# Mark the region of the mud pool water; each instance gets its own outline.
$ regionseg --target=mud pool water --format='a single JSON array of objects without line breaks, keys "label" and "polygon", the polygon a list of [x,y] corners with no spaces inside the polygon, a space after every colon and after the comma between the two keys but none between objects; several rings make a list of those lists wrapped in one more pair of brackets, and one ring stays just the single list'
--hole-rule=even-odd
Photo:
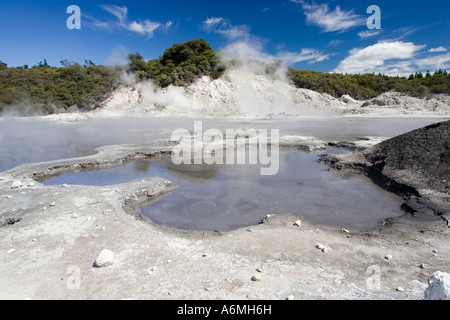
[{"label": "mud pool water", "polygon": [[[320,154],[311,154],[293,151],[281,151],[280,156],[280,170],[276,176],[260,176],[260,166],[250,165],[185,165],[177,166],[172,163],[169,157],[137,161],[116,169],[62,175],[43,183],[48,185],[72,184],[98,186],[111,185],[128,182],[132,180],[158,176],[169,180],[180,187],[158,201],[141,207],[141,213],[157,224],[169,226],[185,230],[211,230],[226,231],[255,225],[267,215],[290,213],[317,224],[369,231],[379,227],[382,219],[402,215],[400,204],[395,198],[381,192],[368,184],[357,179],[338,176],[328,171],[326,167],[317,162]],[[339,153],[344,151],[335,149],[327,153]]]},{"label": "mud pool water", "polygon": [[[181,128],[192,129],[194,120],[190,119],[170,118],[132,118],[110,119],[90,119],[73,122],[58,122],[30,117],[28,118],[0,118],[0,172],[5,171],[26,163],[48,161],[85,156],[95,154],[95,148],[107,145],[126,144],[142,144],[151,142],[157,139],[168,139],[174,129]],[[366,136],[373,136],[392,137],[443,120],[435,118],[428,119],[416,118],[340,118],[292,119],[221,119],[204,121],[204,129],[215,128],[220,130],[241,128],[270,129],[279,129],[281,135],[290,134],[312,136],[322,139],[345,139],[349,137]]]}]

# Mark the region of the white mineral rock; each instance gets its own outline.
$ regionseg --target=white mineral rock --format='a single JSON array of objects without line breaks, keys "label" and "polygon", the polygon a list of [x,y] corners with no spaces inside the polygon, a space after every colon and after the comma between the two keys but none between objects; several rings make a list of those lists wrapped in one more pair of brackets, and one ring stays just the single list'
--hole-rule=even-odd
[{"label": "white mineral rock", "polygon": [[11,189],[18,189],[23,187],[23,183],[21,181],[17,180],[13,182],[11,186]]},{"label": "white mineral rock", "polygon": [[94,266],[98,268],[103,267],[109,265],[113,263],[114,255],[115,254],[111,251],[107,249],[103,249],[95,261]]},{"label": "white mineral rock", "polygon": [[251,280],[255,282],[257,282],[261,281],[261,275],[257,274],[253,276],[252,276]]},{"label": "white mineral rock", "polygon": [[425,300],[450,300],[450,274],[438,271],[436,272],[429,278],[428,283],[429,285],[425,292]]}]

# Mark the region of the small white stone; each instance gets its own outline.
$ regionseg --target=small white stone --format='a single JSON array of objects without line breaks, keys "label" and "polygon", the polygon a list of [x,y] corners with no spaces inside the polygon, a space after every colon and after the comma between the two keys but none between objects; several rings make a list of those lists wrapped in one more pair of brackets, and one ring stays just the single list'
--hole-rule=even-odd
[{"label": "small white stone", "polygon": [[17,180],[13,182],[11,186],[11,189],[18,189],[23,187],[23,183],[21,181]]},{"label": "small white stone", "polygon": [[403,292],[406,290],[402,287],[398,287],[397,290],[399,292]]},{"label": "small white stone", "polygon": [[48,209],[45,207],[42,208],[43,212],[44,211]]},{"label": "small white stone", "polygon": [[294,300],[295,299],[294,295],[291,295],[287,296],[286,300]]},{"label": "small white stone", "polygon": [[36,185],[32,182],[31,182],[26,185],[29,187],[33,187]]},{"label": "small white stone", "polygon": [[150,275],[154,274],[154,273],[157,269],[156,267],[152,267],[147,269],[147,274]]},{"label": "small white stone", "polygon": [[259,274],[255,274],[257,275],[252,276],[251,280],[255,282],[257,282],[261,281],[261,276]]},{"label": "small white stone", "polygon": [[103,249],[100,253],[100,254],[97,258],[94,263],[94,266],[98,268],[106,266],[112,264],[114,259],[114,253],[111,251],[107,249]]},{"label": "small white stone", "polygon": [[346,233],[350,233],[350,231],[346,229],[342,229],[342,232]]},{"label": "small white stone", "polygon": [[438,252],[439,251],[435,249],[431,251],[434,253],[437,254]]},{"label": "small white stone", "polygon": [[387,260],[391,260],[392,259],[392,255],[386,255],[385,258]]},{"label": "small white stone", "polygon": [[7,195],[3,196],[7,199],[11,199],[13,197],[9,195]]},{"label": "small white stone", "polygon": [[297,220],[294,224],[294,226],[300,227],[302,222],[300,221],[302,220]]},{"label": "small white stone", "polygon": [[62,187],[67,188],[69,186],[67,184],[63,184]]},{"label": "small white stone", "polygon": [[73,220],[74,219],[78,218],[78,214],[74,213],[72,216]]},{"label": "small white stone", "polygon": [[57,205],[55,204],[57,203],[53,202],[48,205],[51,207],[53,207]]},{"label": "small white stone", "polygon": [[17,249],[11,249],[6,252],[9,254],[14,253],[16,250]]},{"label": "small white stone", "polygon": [[33,237],[32,242],[36,242],[38,240],[34,238]]}]

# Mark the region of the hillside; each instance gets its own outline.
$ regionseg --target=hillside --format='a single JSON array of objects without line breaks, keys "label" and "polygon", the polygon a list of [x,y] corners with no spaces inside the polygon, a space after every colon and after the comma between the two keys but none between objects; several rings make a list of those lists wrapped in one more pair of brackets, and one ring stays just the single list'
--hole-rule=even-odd
[{"label": "hillside", "polygon": [[[91,60],[83,66],[65,61],[61,61],[62,67],[50,67],[44,62],[30,68],[26,66],[15,68],[8,68],[6,64],[0,62],[0,113],[6,112],[21,115],[47,114],[76,111],[88,111],[102,107],[103,103],[114,91],[125,84],[123,75],[132,76],[136,81],[146,84],[150,83],[157,89],[180,88],[188,95],[194,91],[199,82],[221,80],[228,82],[230,75],[235,75],[231,82],[237,82],[255,75],[263,82],[278,81],[299,89],[311,90],[328,96],[338,99],[348,96],[354,100],[363,101],[376,98],[386,92],[397,92],[406,96],[429,99],[437,94],[450,94],[450,76],[446,71],[438,70],[433,75],[428,72],[425,76],[420,72],[407,78],[393,77],[372,74],[352,75],[333,74],[287,68],[280,63],[267,64],[255,61],[240,61],[223,57],[220,52],[213,50],[205,40],[196,39],[180,44],[176,44],[167,50],[157,59],[146,61],[142,55],[138,53],[129,55],[129,65],[122,67],[114,67],[96,66]],[[284,85],[272,87],[272,90],[282,90],[277,92],[261,93],[272,97],[274,104],[285,104],[285,100],[290,98],[286,95],[291,89]],[[247,104],[252,104],[256,100],[250,99]],[[225,100],[234,98],[223,96]]]},{"label": "hillside", "polygon": [[18,115],[50,114],[71,111],[86,111],[94,109],[99,106],[107,94],[112,92],[119,84],[120,69],[91,65],[82,67],[78,64],[70,65],[58,68],[42,64],[31,68],[12,68],[0,67],[0,113],[6,112]]}]

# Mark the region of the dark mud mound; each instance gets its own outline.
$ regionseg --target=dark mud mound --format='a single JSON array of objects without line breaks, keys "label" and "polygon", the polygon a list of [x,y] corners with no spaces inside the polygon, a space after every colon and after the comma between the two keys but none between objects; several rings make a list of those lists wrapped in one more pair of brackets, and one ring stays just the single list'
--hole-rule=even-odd
[{"label": "dark mud mound", "polygon": [[355,170],[368,176],[379,185],[388,190],[402,196],[405,200],[404,209],[413,214],[424,214],[442,215],[450,213],[450,120],[428,126],[402,135],[383,142],[369,149],[348,156],[336,155],[326,155],[320,161],[337,170]]},{"label": "dark mud mound", "polygon": [[450,193],[450,121],[447,121],[422,128],[386,141],[363,152],[363,154],[367,161],[371,163],[375,170],[382,172],[399,172],[410,171],[412,175],[420,177],[414,183],[415,187],[428,188],[445,193]]}]

